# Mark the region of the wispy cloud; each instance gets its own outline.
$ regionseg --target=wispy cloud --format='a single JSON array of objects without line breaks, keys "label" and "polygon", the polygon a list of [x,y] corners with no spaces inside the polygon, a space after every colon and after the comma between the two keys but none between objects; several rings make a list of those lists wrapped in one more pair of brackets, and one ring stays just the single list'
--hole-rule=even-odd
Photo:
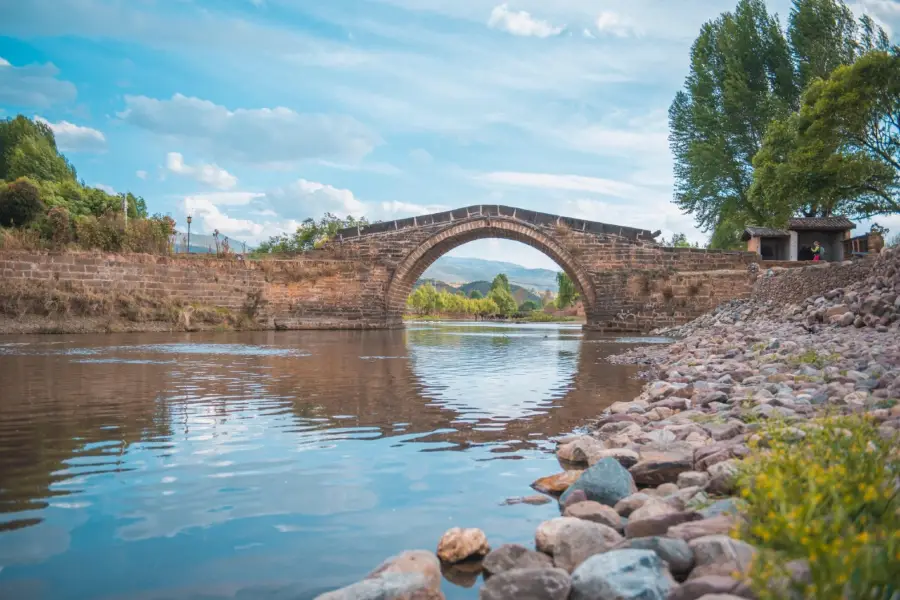
[{"label": "wispy cloud", "polygon": [[505,31],[513,35],[543,38],[559,35],[565,28],[561,26],[555,26],[547,21],[535,18],[529,12],[511,10],[508,5],[504,3],[495,7],[492,11],[487,24],[493,28]]},{"label": "wispy cloud", "polygon": [[176,94],[170,99],[164,100],[140,96],[125,96],[126,108],[117,115],[125,122],[151,132],[201,146],[210,152],[250,163],[289,164],[303,159],[324,158],[358,159],[369,153],[380,141],[376,135],[353,117],[318,114],[302,114],[285,107],[231,110],[207,100]]},{"label": "wispy cloud", "polygon": [[623,198],[633,197],[639,189],[632,184],[615,180],[566,174],[557,174],[518,172],[492,172],[476,176],[477,180],[485,183],[509,186],[528,187],[572,191],[589,192]]},{"label": "wispy cloud", "polygon": [[0,103],[18,107],[42,108],[74,101],[77,94],[74,84],[58,78],[60,73],[58,68],[51,63],[40,65],[15,66],[5,59],[0,58]]}]

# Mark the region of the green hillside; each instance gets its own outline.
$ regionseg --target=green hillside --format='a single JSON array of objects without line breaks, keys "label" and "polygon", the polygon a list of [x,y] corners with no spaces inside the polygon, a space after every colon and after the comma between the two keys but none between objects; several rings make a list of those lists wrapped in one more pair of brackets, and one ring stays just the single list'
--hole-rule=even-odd
[{"label": "green hillside", "polygon": [[[442,281],[430,279],[421,279],[416,282],[414,289],[429,282],[439,292],[445,291],[451,293],[462,293],[468,297],[474,289],[480,292],[483,297],[487,296],[491,288],[491,282],[487,281],[477,281],[466,283],[457,288]],[[530,300],[541,306],[541,298],[531,290],[515,284],[510,284],[510,291],[518,305]]]}]

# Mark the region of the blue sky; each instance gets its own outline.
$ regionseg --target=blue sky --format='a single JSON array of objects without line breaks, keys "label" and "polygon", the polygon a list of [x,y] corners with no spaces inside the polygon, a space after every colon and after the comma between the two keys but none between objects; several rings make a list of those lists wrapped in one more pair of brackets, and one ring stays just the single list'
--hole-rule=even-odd
[{"label": "blue sky", "polygon": [[[700,242],[707,237],[671,204],[672,176],[665,112],[687,73],[689,47],[703,23],[735,5],[729,0],[343,0],[0,0],[0,117],[21,113],[46,119],[85,183],[144,196],[152,212],[170,213],[181,226],[190,212],[197,232],[214,230],[252,242],[293,228],[305,218],[329,212],[387,220],[480,203],[504,204],[612,223],[681,232]],[[507,260],[530,266],[554,266],[545,256],[520,244],[485,239],[457,249],[453,254]],[[900,30],[900,1],[859,0],[853,10],[868,13],[895,32]],[[769,6],[785,18],[790,0],[773,0]],[[900,231],[900,218],[878,220]]]}]

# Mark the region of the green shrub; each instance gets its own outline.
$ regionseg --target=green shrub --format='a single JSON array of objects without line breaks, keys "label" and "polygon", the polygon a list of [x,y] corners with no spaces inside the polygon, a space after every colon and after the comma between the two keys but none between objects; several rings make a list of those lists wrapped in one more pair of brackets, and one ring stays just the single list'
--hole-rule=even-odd
[{"label": "green shrub", "polygon": [[47,214],[45,223],[46,237],[51,241],[54,246],[59,247],[65,246],[71,242],[73,238],[73,227],[69,212],[64,206],[58,206],[49,210]]},{"label": "green shrub", "polygon": [[771,583],[786,576],[785,563],[797,559],[807,560],[811,569],[811,582],[792,591],[802,597],[823,600],[853,598],[889,599],[900,590],[900,489],[898,483],[900,468],[897,439],[884,439],[870,422],[858,417],[822,419],[796,428],[774,425],[763,430],[761,439],[765,439],[767,448],[754,448],[755,454],[744,461],[739,481],[747,518],[737,535],[761,549],[751,571],[752,584],[761,600],[787,597]]},{"label": "green shrub", "polygon": [[0,225],[8,227],[22,227],[28,225],[43,213],[45,209],[40,197],[40,190],[29,180],[22,177],[12,182],[0,187]]},{"label": "green shrub", "polygon": [[150,218],[130,220],[127,224],[120,213],[112,213],[99,218],[91,216],[79,217],[75,221],[76,239],[79,246],[86,249],[98,249],[108,252],[130,252],[156,254],[168,254],[171,250],[171,236],[174,232],[174,222],[170,217],[156,215]]}]

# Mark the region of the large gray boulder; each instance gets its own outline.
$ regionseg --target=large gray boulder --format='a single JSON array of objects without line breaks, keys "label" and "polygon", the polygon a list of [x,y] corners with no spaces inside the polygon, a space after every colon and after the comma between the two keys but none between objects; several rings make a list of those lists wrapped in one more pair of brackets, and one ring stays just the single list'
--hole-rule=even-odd
[{"label": "large gray boulder", "polygon": [[560,502],[566,504],[566,498],[576,490],[583,490],[588,500],[595,501],[608,506],[615,506],[617,502],[635,492],[636,488],[631,474],[614,458],[608,457],[602,459],[587,469],[560,497]]},{"label": "large gray boulder", "polygon": [[663,562],[654,551],[646,550],[627,549],[613,551],[593,556],[580,565],[572,575],[572,586],[570,600],[665,600],[669,592],[675,585]]},{"label": "large gray boulder", "polygon": [[549,568],[537,569],[513,569],[491,577],[480,590],[479,596],[480,600],[566,600],[570,592],[570,578],[568,573],[561,569]]}]

